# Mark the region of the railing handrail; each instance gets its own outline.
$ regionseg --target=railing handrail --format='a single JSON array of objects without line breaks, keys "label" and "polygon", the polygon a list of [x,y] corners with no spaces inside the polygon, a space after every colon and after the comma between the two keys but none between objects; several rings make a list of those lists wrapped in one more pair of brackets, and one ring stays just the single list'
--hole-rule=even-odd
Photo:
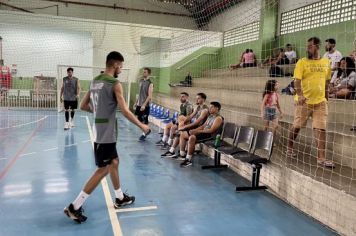
[{"label": "railing handrail", "polygon": [[180,70],[181,69],[191,62],[198,59],[199,58],[204,55],[216,55],[219,53],[214,53],[204,52],[195,57],[189,60],[176,68],[176,70]]}]

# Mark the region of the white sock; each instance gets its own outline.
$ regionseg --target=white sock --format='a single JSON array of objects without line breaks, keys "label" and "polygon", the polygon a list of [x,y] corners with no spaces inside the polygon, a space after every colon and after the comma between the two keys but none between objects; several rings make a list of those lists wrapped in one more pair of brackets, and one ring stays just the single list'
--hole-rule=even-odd
[{"label": "white sock", "polygon": [[172,145],[173,143],[173,139],[169,138],[168,141],[168,145]]},{"label": "white sock", "polygon": [[175,153],[175,148],[171,147],[169,150],[170,153]]},{"label": "white sock", "polygon": [[184,151],[180,151],[180,156],[185,156],[186,154],[186,152]]},{"label": "white sock", "polygon": [[119,198],[117,199],[122,200],[124,197],[123,193],[120,187],[119,189],[115,190],[114,189],[116,198]]},{"label": "white sock", "polygon": [[143,136],[147,136],[146,135],[143,131]]},{"label": "white sock", "polygon": [[89,194],[88,194],[83,191],[81,191],[77,197],[72,203],[74,207],[75,210],[78,210],[84,203],[89,196]]},{"label": "white sock", "polygon": [[168,139],[168,135],[164,135],[162,139],[163,142],[166,143]]},{"label": "white sock", "polygon": [[192,157],[193,156],[188,154],[186,157],[186,160],[187,158],[190,162],[192,158]]}]

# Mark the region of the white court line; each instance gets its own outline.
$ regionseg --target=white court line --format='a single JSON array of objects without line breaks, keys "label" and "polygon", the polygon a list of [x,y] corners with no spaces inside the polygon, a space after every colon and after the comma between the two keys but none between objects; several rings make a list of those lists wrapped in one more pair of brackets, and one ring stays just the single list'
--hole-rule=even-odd
[{"label": "white court line", "polygon": [[69,147],[79,145],[76,143],[72,144],[70,144],[63,146],[65,147]]},{"label": "white court line", "polygon": [[22,157],[22,156],[26,156],[34,154],[36,154],[36,152],[30,152],[32,153],[27,153],[19,155]]},{"label": "white court line", "polygon": [[91,140],[83,140],[85,141],[80,141],[83,143],[91,142]]},{"label": "white court line", "polygon": [[16,128],[24,126],[35,123],[37,123],[47,118],[49,116],[46,116],[42,117],[42,118],[35,121],[30,122],[22,124],[12,126],[6,127],[4,127],[0,128],[0,130],[14,128]]},{"label": "white court line", "polygon": [[7,158],[0,158],[0,160],[5,160],[9,158]]},{"label": "white court line", "polygon": [[158,207],[156,206],[148,206],[146,207],[142,207],[132,208],[116,209],[117,214],[118,213],[123,212],[132,212],[139,211],[154,210],[158,209]]},{"label": "white court line", "polygon": [[59,147],[55,147],[53,148],[42,150],[45,152],[55,150],[59,149],[57,148]]},{"label": "white court line", "polygon": [[[119,220],[118,219],[117,215],[113,206],[112,200],[112,196],[111,196],[108,184],[106,177],[104,177],[101,182],[106,202],[113,231],[114,236],[123,236]],[[88,116],[85,116],[89,133],[93,150],[94,148],[94,138],[91,126],[89,120]]]}]

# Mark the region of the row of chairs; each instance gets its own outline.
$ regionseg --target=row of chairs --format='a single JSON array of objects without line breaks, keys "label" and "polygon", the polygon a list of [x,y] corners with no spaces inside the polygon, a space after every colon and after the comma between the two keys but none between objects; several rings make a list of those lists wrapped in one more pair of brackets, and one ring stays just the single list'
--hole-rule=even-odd
[{"label": "row of chairs", "polygon": [[150,106],[150,114],[151,118],[153,118],[159,120],[160,124],[159,125],[159,133],[161,133],[162,128],[162,124],[163,126],[169,123],[174,122],[174,123],[177,121],[179,113],[176,111],[173,112],[172,116],[170,116],[170,109],[166,108],[163,107],[153,103],[151,103]]},{"label": "row of chairs", "polygon": [[[216,146],[216,140],[212,139],[202,141],[200,144],[204,144],[214,149],[214,164],[212,165],[202,166],[202,169],[207,169],[226,168],[229,166],[221,164],[221,154],[229,155],[233,158],[238,159],[243,162],[251,164],[252,170],[252,175],[251,186],[247,187],[236,187],[236,191],[258,190],[267,189],[267,186],[259,186],[260,172],[263,164],[267,164],[270,160],[273,150],[273,133],[268,131],[255,130],[253,127],[243,126],[239,126],[230,122],[225,122],[221,135],[221,141],[219,146]],[[163,123],[166,124],[176,121],[178,117],[178,112],[175,111],[170,118],[170,110],[156,104],[150,104],[150,114],[151,118],[160,120],[160,130]],[[267,152],[266,155],[258,155],[256,152],[260,150]],[[226,141],[230,139],[230,142]]]},{"label": "row of chairs", "polygon": [[[251,186],[247,187],[236,187],[236,191],[241,191],[256,190],[267,189],[267,186],[259,186],[260,172],[262,168],[262,164],[267,164],[270,160],[273,150],[273,133],[269,131],[263,131],[259,130],[255,131],[254,127],[240,126],[230,122],[226,122],[221,136],[221,143],[217,148],[215,141],[210,140],[203,143],[209,147],[214,149],[214,165],[207,166],[203,166],[202,169],[223,168],[227,168],[227,165],[220,164],[221,154],[230,155],[233,159],[238,159],[243,162],[250,164],[252,168],[252,175]],[[262,151],[266,152],[265,155],[261,155],[257,154],[257,151]],[[229,138],[232,142],[226,142]]]}]

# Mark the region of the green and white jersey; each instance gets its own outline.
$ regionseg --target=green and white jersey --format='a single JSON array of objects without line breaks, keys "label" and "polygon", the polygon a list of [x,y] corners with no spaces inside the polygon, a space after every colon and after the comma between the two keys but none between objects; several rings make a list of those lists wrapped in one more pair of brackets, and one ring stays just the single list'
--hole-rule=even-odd
[{"label": "green and white jersey", "polygon": [[77,99],[77,92],[78,78],[74,77],[70,78],[68,77],[64,77],[63,80],[63,100],[66,101],[76,101]]},{"label": "green and white jersey", "polygon": [[104,74],[95,77],[90,86],[90,104],[92,108],[94,116],[93,133],[94,131],[94,142],[99,143],[115,143],[117,140],[117,122],[116,118],[117,102],[116,97],[114,91],[114,85],[119,82],[115,77]]}]

